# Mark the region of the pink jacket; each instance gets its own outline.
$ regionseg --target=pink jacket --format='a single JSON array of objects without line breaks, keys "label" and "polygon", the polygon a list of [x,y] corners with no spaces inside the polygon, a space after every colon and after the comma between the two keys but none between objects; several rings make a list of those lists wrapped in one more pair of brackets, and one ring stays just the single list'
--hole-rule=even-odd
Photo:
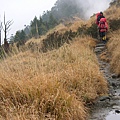
[{"label": "pink jacket", "polygon": [[108,25],[106,19],[107,18],[101,18],[99,24],[98,23],[98,27],[100,31],[101,32],[107,32],[108,30]]}]

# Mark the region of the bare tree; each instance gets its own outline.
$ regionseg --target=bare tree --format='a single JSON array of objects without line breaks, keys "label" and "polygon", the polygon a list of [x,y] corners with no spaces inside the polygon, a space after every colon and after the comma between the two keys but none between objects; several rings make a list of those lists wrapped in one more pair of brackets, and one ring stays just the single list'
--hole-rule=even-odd
[{"label": "bare tree", "polygon": [[4,32],[4,48],[6,52],[8,51],[9,47],[9,45],[7,39],[7,35],[10,30],[10,28],[13,23],[13,21],[11,20],[6,21],[5,12],[4,15],[4,24],[2,24],[2,28]]},{"label": "bare tree", "polygon": [[7,34],[10,30],[10,28],[13,23],[13,21],[12,20],[6,21],[5,14],[4,12],[4,25],[1,27],[3,27],[4,35],[4,42],[7,41]]}]

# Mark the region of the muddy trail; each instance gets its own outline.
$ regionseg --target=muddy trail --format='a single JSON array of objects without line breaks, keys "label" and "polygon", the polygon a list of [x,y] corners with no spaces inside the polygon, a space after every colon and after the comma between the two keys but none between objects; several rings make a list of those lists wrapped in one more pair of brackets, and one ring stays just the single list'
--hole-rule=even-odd
[{"label": "muddy trail", "polygon": [[120,77],[116,75],[115,74],[110,72],[110,64],[107,62],[100,59],[100,55],[103,54],[107,55],[106,51],[107,51],[106,45],[102,43],[98,43],[95,48],[95,50],[98,60],[100,66],[100,70],[103,74],[108,83],[109,87],[109,94],[105,96],[103,96],[97,99],[94,106],[92,106],[92,109],[91,114],[89,120],[120,120]]}]

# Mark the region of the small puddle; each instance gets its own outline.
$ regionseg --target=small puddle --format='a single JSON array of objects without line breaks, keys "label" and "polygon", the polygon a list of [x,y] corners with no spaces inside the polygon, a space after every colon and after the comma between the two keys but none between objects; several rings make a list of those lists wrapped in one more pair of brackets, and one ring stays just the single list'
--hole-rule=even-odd
[{"label": "small puddle", "polygon": [[109,112],[110,113],[106,116],[106,120],[120,120],[120,112],[119,114],[114,111],[113,111]]}]

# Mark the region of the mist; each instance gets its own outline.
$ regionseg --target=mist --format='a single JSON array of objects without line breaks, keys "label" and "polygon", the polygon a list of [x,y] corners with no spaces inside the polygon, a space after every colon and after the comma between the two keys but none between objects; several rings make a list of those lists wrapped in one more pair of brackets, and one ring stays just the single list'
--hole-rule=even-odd
[{"label": "mist", "polygon": [[93,15],[93,14],[101,11],[104,12],[104,10],[105,10],[109,7],[109,3],[113,0],[76,0],[78,1],[78,5],[81,7],[82,7],[84,14],[85,18],[87,19],[91,18],[89,17]]}]

